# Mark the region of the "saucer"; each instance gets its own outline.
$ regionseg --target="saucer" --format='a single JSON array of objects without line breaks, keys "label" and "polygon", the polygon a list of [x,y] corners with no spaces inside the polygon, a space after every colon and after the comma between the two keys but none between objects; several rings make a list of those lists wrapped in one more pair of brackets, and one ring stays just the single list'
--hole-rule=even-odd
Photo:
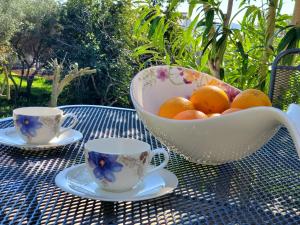
[{"label": "saucer", "polygon": [[64,191],[77,196],[90,199],[97,200],[114,202],[119,201],[137,201],[155,198],[172,192],[176,188],[178,184],[178,180],[176,176],[171,172],[165,169],[160,170],[149,174],[145,176],[142,182],[130,191],[122,192],[110,192],[102,190],[92,179],[89,174],[84,163],[82,164],[76,165],[65,169],[58,174],[55,179],[56,185]]},{"label": "saucer", "polygon": [[19,136],[14,127],[8,127],[10,128],[0,129],[0,144],[1,144],[27,150],[41,150],[54,148],[62,146],[69,144],[71,144],[78,141],[83,137],[81,133],[77,130],[71,129],[63,133],[58,137],[53,138],[48,144],[39,145],[29,144],[28,144]]}]

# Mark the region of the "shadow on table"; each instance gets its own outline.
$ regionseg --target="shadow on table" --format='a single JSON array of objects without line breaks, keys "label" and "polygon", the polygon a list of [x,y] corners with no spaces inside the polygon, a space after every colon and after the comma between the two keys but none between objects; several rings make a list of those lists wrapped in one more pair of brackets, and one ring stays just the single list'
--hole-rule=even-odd
[{"label": "shadow on table", "polygon": [[[241,170],[241,165],[229,164],[219,166],[211,166],[191,165],[190,170],[178,175],[180,182],[180,186],[171,194],[159,198],[137,202],[123,202],[115,203],[87,200],[64,194],[66,199],[73,199],[63,204],[64,209],[71,208],[75,201],[78,205],[73,210],[81,211],[77,208],[82,208],[81,214],[76,214],[75,218],[71,222],[83,222],[89,224],[94,222],[104,224],[132,224],[136,223],[147,224],[201,224],[205,223],[210,224],[249,224],[282,223],[284,224],[293,223],[297,224],[300,220],[299,214],[300,210],[299,198],[293,198],[286,196],[292,193],[286,190],[292,186],[288,186],[282,189],[278,189],[279,182],[272,182],[273,178],[260,173],[255,167],[249,168],[248,174]],[[294,190],[292,194],[299,197],[299,190]]]},{"label": "shadow on table", "polygon": [[[21,150],[13,148],[6,148],[5,153],[0,157],[1,161],[0,164],[2,169],[0,172],[0,203],[0,220],[5,221],[10,221],[14,223],[21,222],[28,222],[42,217],[42,211],[46,205],[40,204],[46,196],[48,191],[45,187],[55,188],[54,179],[57,173],[68,165],[72,165],[82,161],[82,155],[78,149],[72,148],[71,145],[66,147],[48,150],[38,151]],[[74,149],[78,153],[74,154]]]},{"label": "shadow on table", "polygon": [[179,187],[173,193],[159,198],[137,202],[126,202],[112,203],[83,199],[66,193],[58,189],[54,183],[54,178],[59,171],[67,166],[82,162],[82,148],[69,148],[59,149],[55,152],[34,153],[7,151],[5,155],[1,156],[0,187],[1,196],[0,217],[12,222],[26,220],[27,222],[34,221],[38,224],[54,223],[65,224],[81,223],[116,224],[120,223],[129,224],[139,223],[144,224],[240,224],[262,224],[269,223],[300,224],[300,163],[296,154],[290,145],[290,137],[282,133],[255,154],[240,161],[219,166],[208,166],[191,163],[172,153],[168,169],[175,173],[180,183]]}]

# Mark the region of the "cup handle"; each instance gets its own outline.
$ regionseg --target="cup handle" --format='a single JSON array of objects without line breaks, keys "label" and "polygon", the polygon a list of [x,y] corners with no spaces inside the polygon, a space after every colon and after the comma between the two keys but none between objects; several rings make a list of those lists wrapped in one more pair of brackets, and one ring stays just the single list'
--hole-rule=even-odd
[{"label": "cup handle", "polygon": [[163,154],[164,156],[164,160],[160,165],[153,168],[148,168],[146,173],[151,173],[158,170],[162,169],[167,165],[169,160],[169,156],[168,152],[164,149],[163,148],[159,148],[159,149],[152,150],[150,154],[150,162],[154,156],[158,154]]},{"label": "cup handle", "polygon": [[[63,114],[62,119],[60,123],[60,128],[59,135],[60,135],[65,132],[71,129],[78,123],[78,119],[76,115],[72,113],[69,113],[64,115]],[[71,124],[67,127],[62,127],[63,122],[68,118],[71,117],[72,119],[72,120]]]}]

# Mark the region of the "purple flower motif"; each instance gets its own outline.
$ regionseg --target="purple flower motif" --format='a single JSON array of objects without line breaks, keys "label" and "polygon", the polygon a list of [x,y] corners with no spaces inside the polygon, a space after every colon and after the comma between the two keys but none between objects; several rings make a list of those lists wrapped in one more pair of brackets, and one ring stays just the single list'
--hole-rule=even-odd
[{"label": "purple flower motif", "polygon": [[193,82],[188,80],[184,78],[183,78],[184,83],[187,84],[191,84]]},{"label": "purple flower motif", "polygon": [[165,68],[159,68],[157,72],[157,78],[161,80],[161,81],[165,81],[168,77],[168,70]]},{"label": "purple flower motif", "polygon": [[179,72],[180,70],[179,75],[182,76],[184,75],[184,72],[182,68],[180,67],[176,68],[178,69]]},{"label": "purple flower motif", "polygon": [[20,129],[21,133],[29,138],[36,136],[36,130],[42,127],[42,123],[39,121],[39,117],[38,116],[34,116],[18,115],[16,119],[16,126],[21,128]]},{"label": "purple flower motif", "polygon": [[90,166],[94,168],[93,172],[96,178],[100,179],[101,180],[103,179],[109,182],[114,182],[116,179],[114,174],[115,172],[119,172],[122,170],[123,166],[122,164],[116,161],[118,157],[117,155],[105,154],[92,151],[88,152],[88,162]]},{"label": "purple flower motif", "polygon": [[233,88],[229,86],[227,86],[226,88],[225,86],[225,91],[229,98],[232,103],[233,100],[236,96],[237,95],[241,92],[240,91]]}]

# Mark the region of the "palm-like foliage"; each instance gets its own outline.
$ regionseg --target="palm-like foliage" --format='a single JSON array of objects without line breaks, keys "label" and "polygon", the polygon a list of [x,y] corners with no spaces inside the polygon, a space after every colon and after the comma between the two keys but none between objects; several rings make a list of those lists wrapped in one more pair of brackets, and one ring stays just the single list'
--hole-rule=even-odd
[{"label": "palm-like foliage", "polygon": [[[270,65],[278,51],[288,48],[296,47],[300,38],[298,30],[299,28],[295,26],[289,26],[291,16],[281,14],[283,0],[260,0],[261,5],[251,3],[250,1],[240,1],[239,10],[236,14],[232,14],[232,6],[237,3],[229,0],[226,12],[220,10],[220,1],[214,0],[189,0],[189,12],[186,18],[181,14],[177,12],[176,7],[180,3],[176,0],[172,0],[164,11],[160,6],[140,6],[140,19],[136,22],[134,33],[139,42],[139,47],[135,50],[135,55],[140,61],[141,67],[148,66],[154,64],[175,64],[207,72],[232,84],[242,89],[253,87],[267,91],[269,76]],[[237,15],[244,11],[244,17],[239,23],[240,28],[236,28],[232,27],[232,22]],[[183,27],[179,24],[183,19],[191,21],[187,26]]]}]

